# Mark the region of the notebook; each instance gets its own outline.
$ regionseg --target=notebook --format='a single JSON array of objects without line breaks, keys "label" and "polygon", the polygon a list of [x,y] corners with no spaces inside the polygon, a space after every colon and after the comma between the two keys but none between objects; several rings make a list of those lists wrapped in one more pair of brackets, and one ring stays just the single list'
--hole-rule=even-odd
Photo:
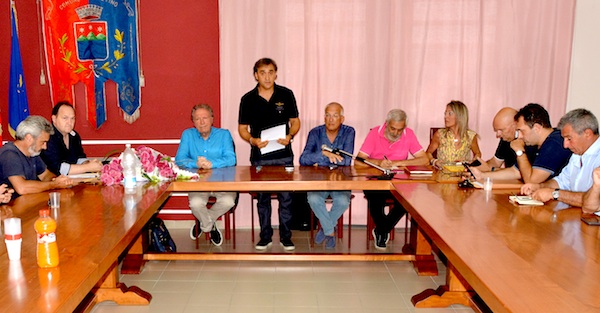
[{"label": "notebook", "polygon": [[513,196],[509,196],[510,201],[516,203],[520,205],[539,206],[544,205],[544,202],[537,200],[533,199],[529,196],[519,196],[511,195]]},{"label": "notebook", "polygon": [[433,169],[427,166],[406,166],[405,165],[404,170],[407,174],[415,176],[415,175],[424,176],[429,176],[433,175]]}]

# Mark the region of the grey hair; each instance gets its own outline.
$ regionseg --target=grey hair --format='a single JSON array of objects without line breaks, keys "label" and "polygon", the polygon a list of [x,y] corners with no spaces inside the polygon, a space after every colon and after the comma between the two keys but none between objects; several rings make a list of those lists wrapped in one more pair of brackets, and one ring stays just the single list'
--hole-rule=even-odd
[{"label": "grey hair", "polygon": [[340,103],[336,102],[332,102],[328,104],[327,104],[325,108],[325,112],[327,112],[327,110],[330,106],[335,105],[339,106],[340,108],[340,115],[343,116],[344,116],[344,109],[342,105]]},{"label": "grey hair", "polygon": [[558,130],[562,130],[568,123],[577,134],[581,134],[587,129],[592,130],[593,134],[598,135],[598,121],[592,112],[582,108],[571,110],[560,119],[558,126]]},{"label": "grey hair", "polygon": [[193,122],[193,115],[196,110],[201,109],[207,110],[210,114],[211,117],[214,117],[214,113],[213,112],[212,107],[207,104],[196,104],[192,109],[191,114],[191,118]]},{"label": "grey hair", "polygon": [[386,122],[388,125],[390,121],[393,121],[398,122],[402,121],[406,122],[407,118],[407,116],[405,112],[403,110],[399,109],[392,109],[394,110],[390,110],[387,115]]},{"label": "grey hair", "polygon": [[52,125],[48,120],[41,116],[33,115],[28,117],[20,123],[17,127],[15,136],[16,140],[23,140],[28,133],[36,140],[43,131],[51,135],[55,134],[54,133],[54,129]]}]

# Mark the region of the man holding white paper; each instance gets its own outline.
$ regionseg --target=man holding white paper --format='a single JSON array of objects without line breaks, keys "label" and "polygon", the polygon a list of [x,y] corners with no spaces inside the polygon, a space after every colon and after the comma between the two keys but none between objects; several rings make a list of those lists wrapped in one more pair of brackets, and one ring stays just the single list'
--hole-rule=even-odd
[{"label": "man holding white paper", "polygon": [[[240,136],[251,145],[251,153],[250,160],[253,166],[266,166],[270,165],[293,166],[293,153],[291,145],[294,136],[300,130],[300,120],[295,98],[293,93],[290,89],[274,84],[277,77],[277,65],[272,59],[264,58],[256,62],[253,69],[254,77],[257,82],[257,86],[242,97],[239,110],[238,129]],[[291,192],[282,192],[277,194],[279,205],[279,224],[280,243],[286,251],[296,249],[291,240],[292,196]],[[271,202],[270,193],[258,193],[258,213],[261,227],[260,240],[256,246],[256,250],[265,250],[271,245],[273,232],[271,224]],[[285,132],[278,131],[281,137],[275,139],[271,136],[263,137],[264,132],[277,134],[277,127],[285,128]],[[280,148],[276,145],[267,146],[275,141],[284,148]]]}]

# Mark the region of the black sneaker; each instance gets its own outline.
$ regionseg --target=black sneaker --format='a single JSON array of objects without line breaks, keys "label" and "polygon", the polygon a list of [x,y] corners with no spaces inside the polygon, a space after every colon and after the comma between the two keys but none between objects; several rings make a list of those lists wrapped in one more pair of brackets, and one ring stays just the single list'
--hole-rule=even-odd
[{"label": "black sneaker", "polygon": [[372,234],[374,238],[375,248],[382,250],[384,250],[388,247],[387,246],[388,235],[384,236],[379,234],[376,230],[377,229],[373,229],[372,232]]},{"label": "black sneaker", "polygon": [[263,251],[265,250],[272,245],[272,241],[269,239],[262,239],[256,244],[255,249],[258,250]]},{"label": "black sneaker", "polygon": [[220,231],[215,224],[214,226],[213,224],[213,228],[210,232],[210,239],[213,244],[217,246],[219,246],[222,244],[223,240],[222,235]]},{"label": "black sneaker", "polygon": [[197,228],[195,223],[194,223],[191,228],[189,233],[190,237],[192,240],[196,240],[201,234],[200,227]]},{"label": "black sneaker", "polygon": [[280,243],[284,250],[289,251],[296,249],[291,239],[282,239],[281,238]]}]

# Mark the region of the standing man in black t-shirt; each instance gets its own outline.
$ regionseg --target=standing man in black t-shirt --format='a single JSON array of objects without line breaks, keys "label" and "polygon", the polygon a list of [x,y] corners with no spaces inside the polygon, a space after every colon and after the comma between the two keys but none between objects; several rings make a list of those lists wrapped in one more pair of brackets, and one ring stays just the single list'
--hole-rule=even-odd
[{"label": "standing man in black t-shirt", "polygon": [[[300,121],[295,98],[293,93],[290,89],[274,84],[277,77],[277,65],[272,59],[264,58],[256,62],[253,69],[255,78],[258,83],[256,87],[244,95],[241,99],[238,124],[238,130],[241,137],[251,144],[251,153],[250,160],[253,166],[266,166],[270,165],[293,166],[293,152],[291,146],[294,137],[300,129]],[[280,242],[285,250],[294,250],[295,246],[291,240],[292,196],[291,192],[279,192],[277,196],[279,203],[279,226]],[[260,240],[256,245],[256,250],[265,250],[271,245],[273,232],[271,224],[271,202],[270,193],[257,193],[257,204],[261,230],[260,235]],[[265,154],[261,153],[260,149],[267,146],[268,140],[261,140],[261,131],[278,125],[286,125],[286,136],[276,141],[286,148]]]}]

